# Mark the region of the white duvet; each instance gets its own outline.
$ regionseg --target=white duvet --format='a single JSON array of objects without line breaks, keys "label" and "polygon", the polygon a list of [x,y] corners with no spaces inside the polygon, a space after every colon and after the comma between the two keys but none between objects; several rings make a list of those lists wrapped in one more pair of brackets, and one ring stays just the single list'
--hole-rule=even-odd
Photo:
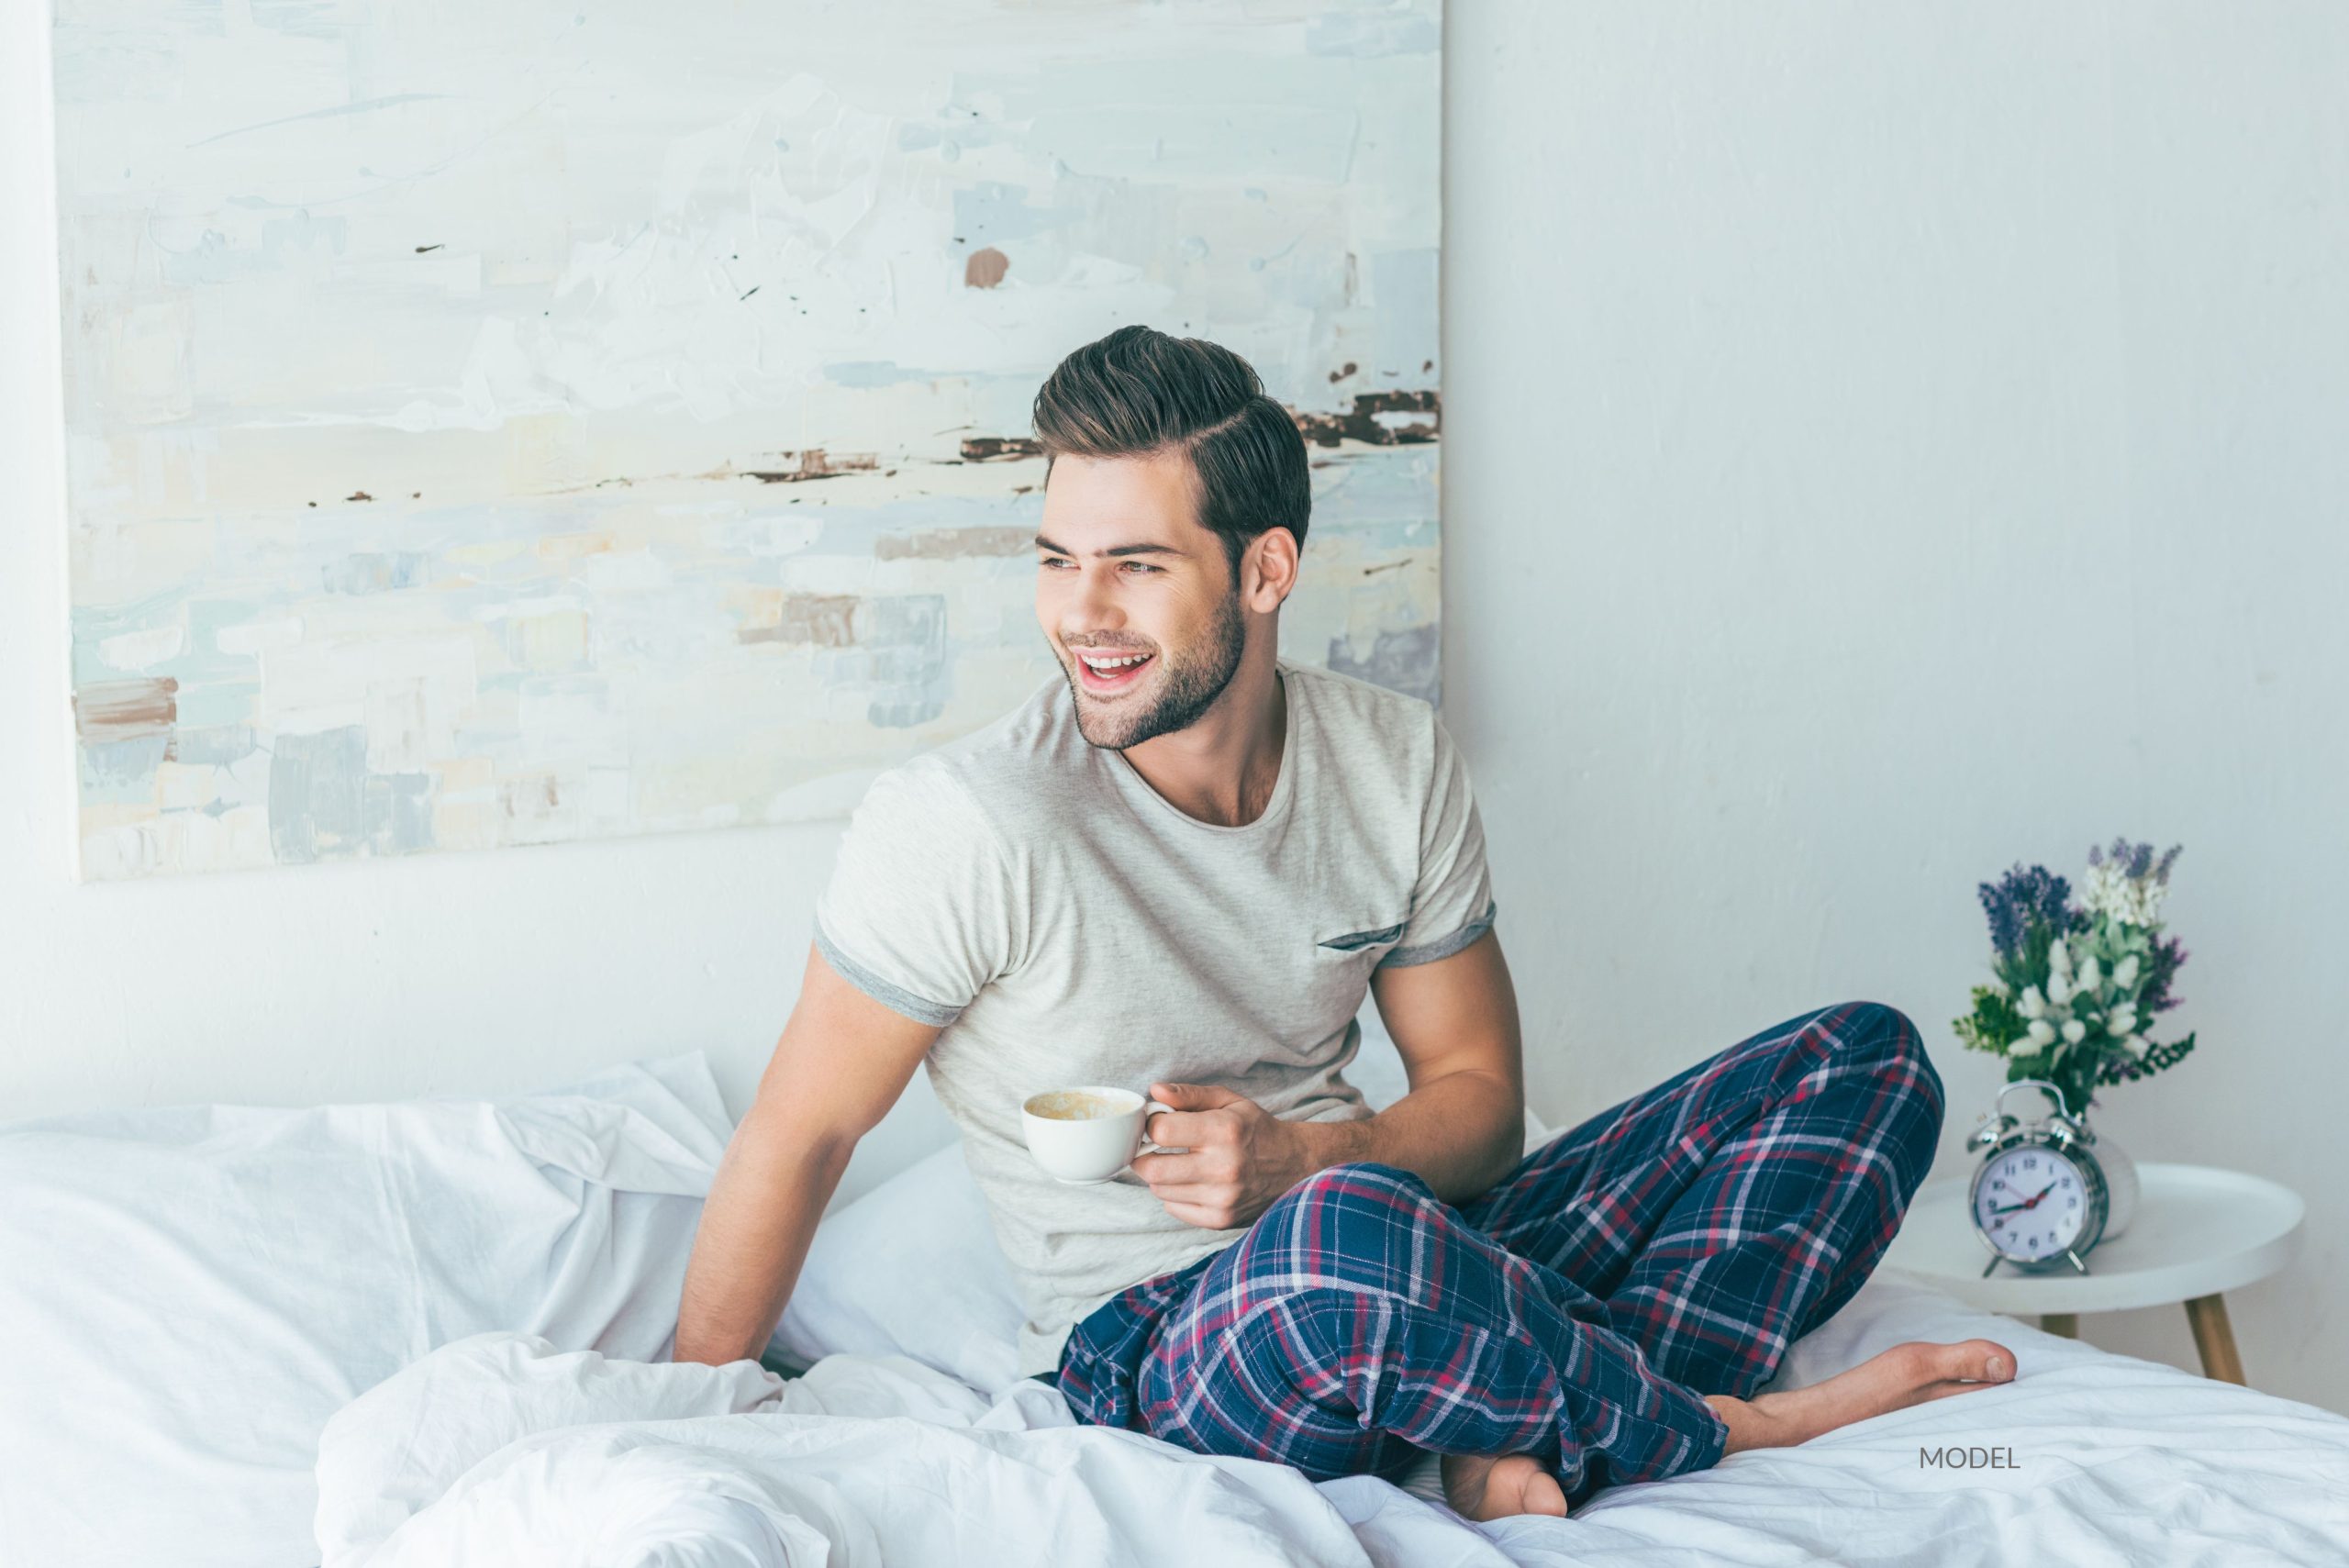
[{"label": "white duvet", "polygon": [[[834,1355],[789,1383],[748,1362],[719,1369],[563,1353],[536,1336],[489,1332],[441,1347],[343,1407],[320,1440],[318,1535],[324,1568],[441,1568],[470,1563],[649,1568],[1076,1564],[1688,1565],[1806,1563],[2337,1564],[2349,1560],[2349,1418],[2060,1339],[1984,1315],[1887,1270],[1789,1356],[1782,1385],[1815,1382],[1904,1339],[1998,1338],[2018,1352],[2018,1379],[1859,1423],[1799,1448],[1738,1454],[1713,1470],[1601,1494],[1570,1518],[1472,1526],[1419,1495],[1367,1477],[1316,1485],[1284,1466],[1197,1456],[1140,1435],[1074,1426],[1055,1392],[1023,1383],[995,1399],[904,1358]],[[2012,1467],[1949,1470],[1922,1463],[1922,1450],[1995,1449]]]}]

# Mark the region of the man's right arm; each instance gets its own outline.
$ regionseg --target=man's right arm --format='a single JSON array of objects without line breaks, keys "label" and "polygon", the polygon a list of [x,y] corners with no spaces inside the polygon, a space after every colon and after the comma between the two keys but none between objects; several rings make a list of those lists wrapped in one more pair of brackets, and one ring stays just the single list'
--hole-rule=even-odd
[{"label": "man's right arm", "polygon": [[684,1284],[674,1360],[717,1365],[761,1355],[784,1311],[819,1219],[858,1141],[896,1102],[941,1029],[899,1015],[842,979],[810,944],[800,993],[751,1106],[731,1139],[705,1203]]}]

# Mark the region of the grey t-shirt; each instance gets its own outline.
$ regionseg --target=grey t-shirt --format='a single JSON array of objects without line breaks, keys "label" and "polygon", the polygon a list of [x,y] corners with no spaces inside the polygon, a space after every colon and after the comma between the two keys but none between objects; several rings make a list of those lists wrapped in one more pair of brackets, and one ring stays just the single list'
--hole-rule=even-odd
[{"label": "grey t-shirt", "polygon": [[1232,828],[1197,821],[1159,795],[1119,751],[1096,749],[1082,738],[1064,681],[1056,674],[1003,719],[883,773],[855,811],[816,916],[818,949],[841,977],[902,1015],[943,1028],[925,1064],[939,1099],[954,1119],[1024,1299],[1019,1371],[1051,1371],[1073,1324],[1118,1292],[1229,1245],[1242,1232],[1197,1229],[1172,1217],[1131,1173],[1097,1185],[1063,1185],[1033,1163],[1021,1137],[1020,1103],[1032,1093],[1077,1084],[1123,1084],[1142,1093],[1156,1080],[1224,1084],[1285,1118],[1343,1120],[1371,1114],[1342,1072],[1359,1048],[1358,1014],[1373,968],[1431,962],[1468,946],[1495,918],[1482,831],[1464,764],[1428,702],[1282,659],[1286,735],[1275,792],[1256,821]]}]

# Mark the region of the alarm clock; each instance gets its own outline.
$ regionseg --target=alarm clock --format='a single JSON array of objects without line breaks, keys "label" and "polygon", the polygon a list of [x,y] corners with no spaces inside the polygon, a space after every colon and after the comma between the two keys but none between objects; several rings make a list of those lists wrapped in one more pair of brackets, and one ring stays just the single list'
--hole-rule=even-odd
[{"label": "alarm clock", "polygon": [[[2087,1273],[2085,1259],[2102,1237],[2110,1211],[2111,1190],[2094,1149],[2095,1136],[2081,1120],[2067,1114],[2060,1087],[2047,1081],[2024,1078],[2002,1088],[1993,1110],[1969,1138],[1968,1146],[1982,1151],[1982,1161],[1970,1184],[1968,1212],[1975,1233],[1992,1255],[1983,1273],[1985,1278],[2003,1262],[2030,1273],[2067,1268]],[[2043,1090],[2054,1106],[2039,1120],[2022,1120],[2003,1112],[2008,1095],[2025,1087]]]}]

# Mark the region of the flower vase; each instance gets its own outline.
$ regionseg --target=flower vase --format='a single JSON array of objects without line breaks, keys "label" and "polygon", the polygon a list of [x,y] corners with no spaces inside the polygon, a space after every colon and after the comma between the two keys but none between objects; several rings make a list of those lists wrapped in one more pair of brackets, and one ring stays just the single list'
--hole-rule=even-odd
[{"label": "flower vase", "polygon": [[2136,1163],[2132,1156],[2108,1135],[2088,1126],[2085,1115],[2081,1122],[2090,1134],[2090,1147],[2103,1173],[2108,1194],[2108,1215],[2098,1244],[2117,1239],[2132,1222],[2138,1206],[2140,1184]]}]

